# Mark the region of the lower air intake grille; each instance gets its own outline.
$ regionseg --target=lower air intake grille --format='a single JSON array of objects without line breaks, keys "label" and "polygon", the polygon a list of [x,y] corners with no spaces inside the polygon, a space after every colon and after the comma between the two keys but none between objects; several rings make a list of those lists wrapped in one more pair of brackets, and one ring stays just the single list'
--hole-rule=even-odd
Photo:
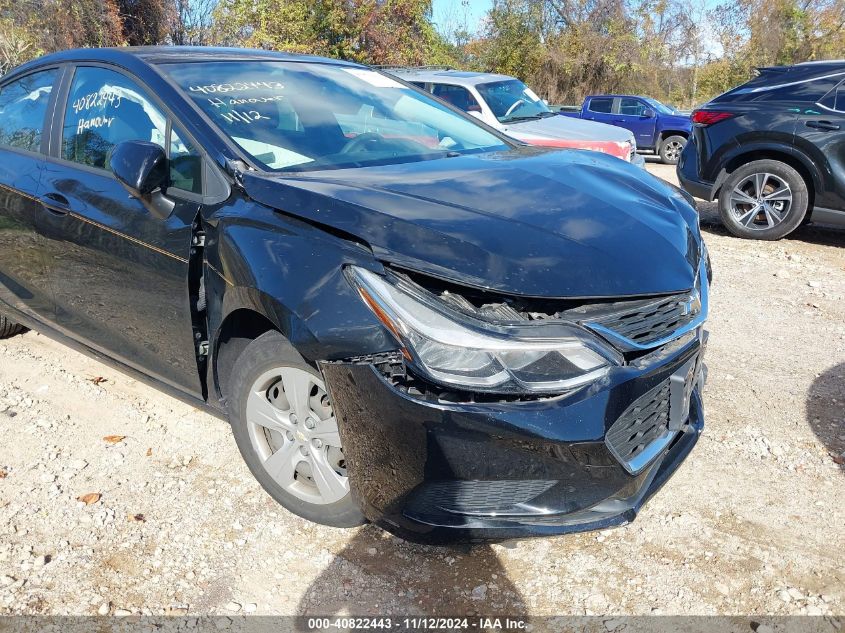
[{"label": "lower air intake grille", "polygon": [[643,469],[659,452],[668,442],[674,434],[668,430],[670,403],[670,383],[668,379],[639,398],[615,421],[606,434],[606,445],[628,471],[635,474]]},{"label": "lower air intake grille", "polygon": [[415,497],[412,503],[416,511],[441,512],[470,515],[481,515],[495,512],[502,513],[512,509],[516,506],[534,499],[556,484],[556,481],[540,480],[517,480],[471,481],[454,480],[427,484]]}]

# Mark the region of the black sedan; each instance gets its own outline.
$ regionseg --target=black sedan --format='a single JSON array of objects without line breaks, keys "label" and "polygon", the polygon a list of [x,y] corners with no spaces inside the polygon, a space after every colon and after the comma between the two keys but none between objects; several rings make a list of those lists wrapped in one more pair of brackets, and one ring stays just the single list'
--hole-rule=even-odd
[{"label": "black sedan", "polygon": [[607,527],[628,522],[688,455],[703,427],[701,393],[710,266],[694,210],[685,194],[621,161],[588,151],[539,149],[520,145],[416,88],[366,67],[325,59],[247,50],[169,48],[72,50],[41,58],[9,73],[0,87],[0,335],[31,327],[103,359],[229,421],[246,463],[267,492],[292,512],[326,525],[353,526],[369,520],[405,537],[435,541],[522,537]]}]

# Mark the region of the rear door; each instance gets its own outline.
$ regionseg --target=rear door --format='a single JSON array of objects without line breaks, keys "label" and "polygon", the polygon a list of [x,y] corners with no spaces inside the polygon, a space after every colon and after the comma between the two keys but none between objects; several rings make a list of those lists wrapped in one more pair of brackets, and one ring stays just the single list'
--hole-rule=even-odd
[{"label": "rear door", "polygon": [[614,97],[593,97],[588,100],[587,107],[584,112],[582,118],[609,124],[614,116],[613,111],[613,107]]},{"label": "rear door", "polygon": [[44,165],[44,151],[47,146],[45,126],[61,72],[58,68],[37,71],[3,84],[0,88],[0,301],[40,321],[50,321],[52,316],[52,298],[46,273],[45,241],[39,230],[39,223],[47,210],[40,202],[39,185]]},{"label": "rear door", "polygon": [[803,107],[799,112],[795,129],[795,143],[797,148],[809,155],[820,168],[820,173],[825,180],[823,190],[816,193],[814,206],[842,213],[840,220],[845,222],[845,82],[841,82],[811,107]]},{"label": "rear door", "polygon": [[[654,143],[655,129],[657,120],[653,110],[642,100],[629,97],[620,97],[617,102],[615,110],[615,115],[611,122],[615,125],[626,128],[634,134],[638,147],[652,147]],[[645,115],[651,109],[651,116]]]},{"label": "rear door", "polygon": [[[56,205],[45,226],[49,255],[48,271],[55,298],[56,323],[61,330],[95,349],[195,396],[201,393],[197,361],[197,350],[188,282],[193,225],[201,205],[203,188],[202,158],[167,115],[165,109],[137,79],[112,67],[79,65],[64,83],[48,160],[42,178],[42,193]],[[156,218],[114,178],[109,167],[109,155],[116,144],[131,140],[153,141],[168,151],[171,165],[171,184],[166,193],[173,202],[173,211],[167,219]]]}]

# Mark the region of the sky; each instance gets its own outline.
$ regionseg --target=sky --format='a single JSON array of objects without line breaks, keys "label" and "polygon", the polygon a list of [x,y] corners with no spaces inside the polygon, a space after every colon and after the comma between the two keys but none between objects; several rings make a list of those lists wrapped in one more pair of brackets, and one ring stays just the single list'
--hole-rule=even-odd
[{"label": "sky", "polygon": [[451,20],[456,21],[461,25],[466,18],[466,24],[470,32],[477,31],[480,22],[492,5],[492,0],[433,0],[433,19],[438,28],[442,28],[442,23]]},{"label": "sky", "polygon": [[[465,24],[469,33],[476,33],[480,30],[481,22],[492,5],[494,0],[433,0],[433,9],[432,13],[435,26],[442,32],[448,32],[455,29],[449,27],[461,27]],[[722,53],[721,47],[710,30],[709,24],[704,24],[705,49],[718,58]],[[719,4],[720,0],[703,0],[703,4],[706,9],[710,9]]]}]

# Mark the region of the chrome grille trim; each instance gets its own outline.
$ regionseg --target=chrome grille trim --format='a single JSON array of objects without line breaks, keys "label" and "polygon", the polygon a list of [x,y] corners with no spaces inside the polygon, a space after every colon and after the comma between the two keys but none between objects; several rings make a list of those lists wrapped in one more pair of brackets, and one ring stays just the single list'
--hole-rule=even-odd
[{"label": "chrome grille trim", "polygon": [[696,329],[707,319],[709,286],[705,281],[690,292],[644,301],[633,301],[619,308],[607,313],[582,320],[581,324],[599,334],[624,351],[641,351],[650,350],[666,344]]}]

